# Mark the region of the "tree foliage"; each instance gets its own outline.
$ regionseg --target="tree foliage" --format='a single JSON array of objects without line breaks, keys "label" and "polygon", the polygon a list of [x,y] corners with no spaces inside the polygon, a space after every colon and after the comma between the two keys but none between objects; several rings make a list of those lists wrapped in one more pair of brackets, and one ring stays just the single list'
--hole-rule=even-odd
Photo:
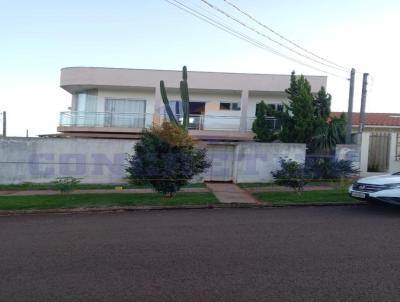
[{"label": "tree foliage", "polygon": [[302,75],[298,77],[292,71],[290,82],[290,86],[286,91],[289,101],[285,108],[284,112],[276,114],[281,119],[282,129],[279,135],[280,139],[284,142],[293,143],[303,143],[307,144],[309,153],[316,153],[329,154],[334,151],[336,144],[344,142],[346,121],[344,114],[339,118],[330,118],[331,113],[330,109],[332,97],[326,90],[325,87],[321,87],[316,96],[312,94],[310,84],[306,78]]},{"label": "tree foliage", "polygon": [[252,125],[252,130],[256,135],[254,139],[260,142],[271,142],[277,138],[276,132],[272,126],[271,121],[266,118],[268,117],[274,116],[275,112],[272,106],[268,105],[262,100],[261,103],[257,104],[256,117]]},{"label": "tree foliage", "polygon": [[290,87],[286,91],[289,100],[288,104],[284,106],[284,111],[276,115],[281,119],[282,128],[280,134],[280,138],[283,142],[298,143],[310,143],[314,134],[315,126],[315,119],[314,98],[311,92],[311,88],[310,83],[306,80],[304,76],[296,77],[295,72],[292,72],[291,76]]},{"label": "tree foliage", "polygon": [[309,179],[327,179],[331,180],[335,179],[353,177],[359,173],[359,169],[355,168],[352,161],[348,160],[338,160],[333,156],[308,156],[306,159],[305,169],[305,173]]},{"label": "tree foliage", "polygon": [[206,150],[195,146],[191,138],[188,134],[186,130],[171,123],[166,122],[160,127],[154,127],[144,133],[140,141],[135,145],[134,149],[135,153],[127,159],[129,164],[126,170],[130,181],[137,184],[151,184],[156,191],[171,197],[192,179],[196,175],[205,171],[211,165],[206,156]]}]

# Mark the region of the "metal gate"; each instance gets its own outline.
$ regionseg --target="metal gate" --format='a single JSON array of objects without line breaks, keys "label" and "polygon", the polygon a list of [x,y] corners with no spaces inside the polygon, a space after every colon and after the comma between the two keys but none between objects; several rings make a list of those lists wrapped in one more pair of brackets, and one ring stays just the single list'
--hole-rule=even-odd
[{"label": "metal gate", "polygon": [[386,132],[375,132],[370,134],[369,139],[368,165],[368,172],[387,172],[388,169],[389,159],[390,133]]},{"label": "metal gate", "polygon": [[207,157],[212,161],[212,165],[208,170],[205,175],[205,181],[233,181],[234,160],[235,150],[235,145],[207,145]]}]

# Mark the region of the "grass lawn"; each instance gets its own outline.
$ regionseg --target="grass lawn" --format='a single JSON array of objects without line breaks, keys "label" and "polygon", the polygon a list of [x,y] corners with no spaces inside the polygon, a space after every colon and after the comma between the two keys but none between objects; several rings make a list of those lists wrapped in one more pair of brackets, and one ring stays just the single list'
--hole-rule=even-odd
[{"label": "grass lawn", "polygon": [[[325,186],[340,187],[348,186],[355,180],[351,179],[341,180],[337,179],[333,180],[320,180],[312,179],[307,182],[305,186]],[[242,188],[251,188],[264,187],[279,186],[273,182],[255,182],[253,183],[239,183],[238,186]]]},{"label": "grass lawn", "polygon": [[[26,182],[28,183],[12,184],[0,184],[0,191],[7,191],[18,190],[22,191],[29,190],[56,190],[54,183],[32,183]],[[150,185],[137,185],[129,184],[123,183],[125,184],[79,184],[76,188],[76,190],[80,190],[103,189],[115,189],[115,187],[120,186],[126,189],[152,188]],[[187,188],[204,188],[206,187],[204,183],[192,183],[184,187]]]},{"label": "grass lawn", "polygon": [[317,203],[330,202],[328,203],[337,202],[357,202],[357,200],[352,198],[348,196],[346,189],[335,189],[331,190],[325,190],[305,191],[300,194],[293,192],[267,192],[253,193],[256,197],[263,201],[276,204],[301,203]]},{"label": "grass lawn", "polygon": [[189,205],[214,204],[218,201],[212,193],[178,193],[174,198],[167,198],[160,194],[155,193],[141,194],[116,194],[110,193],[108,194],[71,194],[49,195],[21,196],[0,196],[0,210],[16,210],[39,209],[44,209],[92,207],[130,206],[149,205]]}]

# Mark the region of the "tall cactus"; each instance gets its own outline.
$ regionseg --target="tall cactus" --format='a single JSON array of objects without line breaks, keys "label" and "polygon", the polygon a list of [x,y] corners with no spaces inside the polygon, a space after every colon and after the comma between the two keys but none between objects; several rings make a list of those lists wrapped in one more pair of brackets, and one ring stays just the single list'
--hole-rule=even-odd
[{"label": "tall cactus", "polygon": [[172,123],[179,127],[183,127],[184,129],[188,129],[189,119],[189,92],[187,78],[187,69],[184,65],[182,72],[182,80],[180,83],[180,91],[182,103],[183,113],[183,122],[181,125],[176,118],[170,106],[166,90],[164,81],[160,81],[160,87],[162,99],[165,106],[166,112],[169,118]]}]

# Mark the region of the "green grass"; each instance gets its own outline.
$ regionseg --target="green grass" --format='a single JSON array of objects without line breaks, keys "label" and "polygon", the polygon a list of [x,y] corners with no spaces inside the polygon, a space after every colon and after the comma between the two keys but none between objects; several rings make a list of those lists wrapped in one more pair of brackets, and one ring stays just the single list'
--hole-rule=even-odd
[{"label": "green grass", "polygon": [[[306,186],[330,186],[334,187],[347,186],[351,184],[354,180],[353,179],[339,180],[341,179],[323,180],[313,179],[307,181]],[[252,183],[239,183],[238,186],[242,188],[248,188],[267,187],[276,186],[278,185],[273,182],[256,182]]]},{"label": "green grass", "polygon": [[20,196],[0,196],[0,210],[16,210],[39,209],[53,209],[102,207],[121,206],[161,205],[190,205],[213,204],[217,203],[216,197],[211,193],[178,193],[174,198],[168,198],[156,193],[140,194],[128,194],[130,193],[120,194],[110,193],[108,194],[70,194],[48,195]]},{"label": "green grass", "polygon": [[[0,191],[14,191],[22,190],[20,191],[33,190],[56,190],[54,183],[21,183],[19,184],[0,184]],[[126,189],[152,188],[150,185],[137,185],[129,184],[123,183],[125,184],[79,184],[75,190],[82,190],[105,189],[115,189],[115,187],[120,186]],[[184,187],[189,188],[204,188],[206,187],[204,183],[192,183]]]},{"label": "green grass", "polygon": [[293,192],[267,192],[253,193],[256,197],[263,201],[275,204],[302,203],[321,203],[328,202],[326,203],[339,202],[357,202],[357,200],[350,197],[347,193],[346,189],[335,189],[331,190],[325,190],[305,191],[300,194]]}]

